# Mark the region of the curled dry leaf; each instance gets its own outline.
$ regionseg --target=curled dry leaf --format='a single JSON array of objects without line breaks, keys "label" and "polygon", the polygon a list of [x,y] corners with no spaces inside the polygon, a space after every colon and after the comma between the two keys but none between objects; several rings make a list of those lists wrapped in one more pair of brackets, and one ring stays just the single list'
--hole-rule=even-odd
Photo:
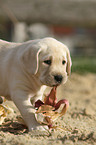
[{"label": "curled dry leaf", "polygon": [[25,127],[26,125],[26,124],[21,116],[17,116],[16,118],[20,124],[24,125]]},{"label": "curled dry leaf", "polygon": [[0,104],[1,104],[7,100],[2,96],[0,96]]},{"label": "curled dry leaf", "polygon": [[0,104],[0,126],[4,121],[4,119],[8,116],[6,115],[10,113],[13,112],[13,109],[6,105]]},{"label": "curled dry leaf", "polygon": [[[55,120],[59,117],[60,117],[65,114],[68,108],[69,104],[67,100],[65,99],[63,99],[57,102],[56,93],[57,87],[53,87],[51,90],[51,93],[50,91],[49,95],[44,98],[44,102],[40,101],[42,100],[37,100],[35,103],[35,108],[37,108],[36,114],[35,115],[36,119],[40,124],[44,124],[48,125],[49,128],[51,128],[54,126],[52,125],[54,120]],[[61,104],[64,104],[63,108],[60,113],[59,111],[58,113],[59,107],[60,109]]]}]

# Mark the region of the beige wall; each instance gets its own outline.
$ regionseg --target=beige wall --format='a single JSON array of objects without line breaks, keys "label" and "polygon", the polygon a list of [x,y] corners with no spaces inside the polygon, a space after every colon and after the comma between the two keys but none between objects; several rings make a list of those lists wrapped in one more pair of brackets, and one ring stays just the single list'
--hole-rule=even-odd
[{"label": "beige wall", "polygon": [[96,25],[96,15],[95,17],[96,11],[96,0],[1,0],[0,3],[0,18],[4,17],[3,18],[2,20],[8,20],[8,13],[10,16],[10,12],[20,21],[26,21],[30,23],[37,22],[50,23],[54,24],[73,25],[77,26],[78,25],[85,25],[92,26]]}]

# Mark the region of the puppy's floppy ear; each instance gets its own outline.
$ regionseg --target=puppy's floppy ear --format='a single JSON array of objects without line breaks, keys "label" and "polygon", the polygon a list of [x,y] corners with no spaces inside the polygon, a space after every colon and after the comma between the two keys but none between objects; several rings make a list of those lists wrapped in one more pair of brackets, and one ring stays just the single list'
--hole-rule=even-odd
[{"label": "puppy's floppy ear", "polygon": [[38,70],[39,66],[39,57],[38,59],[39,55],[39,52],[40,54],[41,50],[39,46],[38,47],[35,45],[29,45],[24,51],[21,57],[21,60],[24,66],[27,70],[28,72],[32,74],[36,74]]},{"label": "puppy's floppy ear", "polygon": [[69,49],[67,48],[66,52],[67,50],[67,66],[66,70],[68,75],[70,75],[71,71],[72,62],[71,59]]}]

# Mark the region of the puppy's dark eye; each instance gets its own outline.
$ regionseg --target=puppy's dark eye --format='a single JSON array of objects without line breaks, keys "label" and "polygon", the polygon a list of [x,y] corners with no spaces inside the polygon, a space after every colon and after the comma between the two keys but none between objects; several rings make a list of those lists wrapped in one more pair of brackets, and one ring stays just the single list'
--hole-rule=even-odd
[{"label": "puppy's dark eye", "polygon": [[64,59],[62,62],[63,66],[66,62]]},{"label": "puppy's dark eye", "polygon": [[51,65],[51,60],[45,60],[44,63],[50,65]]}]

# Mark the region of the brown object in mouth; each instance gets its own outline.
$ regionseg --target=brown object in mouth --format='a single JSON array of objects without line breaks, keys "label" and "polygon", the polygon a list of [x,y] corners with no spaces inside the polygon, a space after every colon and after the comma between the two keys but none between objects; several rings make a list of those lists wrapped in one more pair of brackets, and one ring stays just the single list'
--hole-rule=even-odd
[{"label": "brown object in mouth", "polygon": [[[65,99],[63,99],[57,102],[56,94],[57,86],[56,86],[52,88],[49,94],[50,95],[48,95],[44,98],[44,102],[40,101],[42,100],[37,100],[35,103],[35,108],[39,108],[38,109],[36,112],[37,117],[36,115],[36,117],[37,121],[41,124],[47,124],[49,128],[52,128],[53,126],[52,124],[54,120],[61,116],[65,114],[69,105],[68,101]],[[58,110],[60,108],[61,104],[64,104],[64,106],[60,113],[55,110]]]}]

